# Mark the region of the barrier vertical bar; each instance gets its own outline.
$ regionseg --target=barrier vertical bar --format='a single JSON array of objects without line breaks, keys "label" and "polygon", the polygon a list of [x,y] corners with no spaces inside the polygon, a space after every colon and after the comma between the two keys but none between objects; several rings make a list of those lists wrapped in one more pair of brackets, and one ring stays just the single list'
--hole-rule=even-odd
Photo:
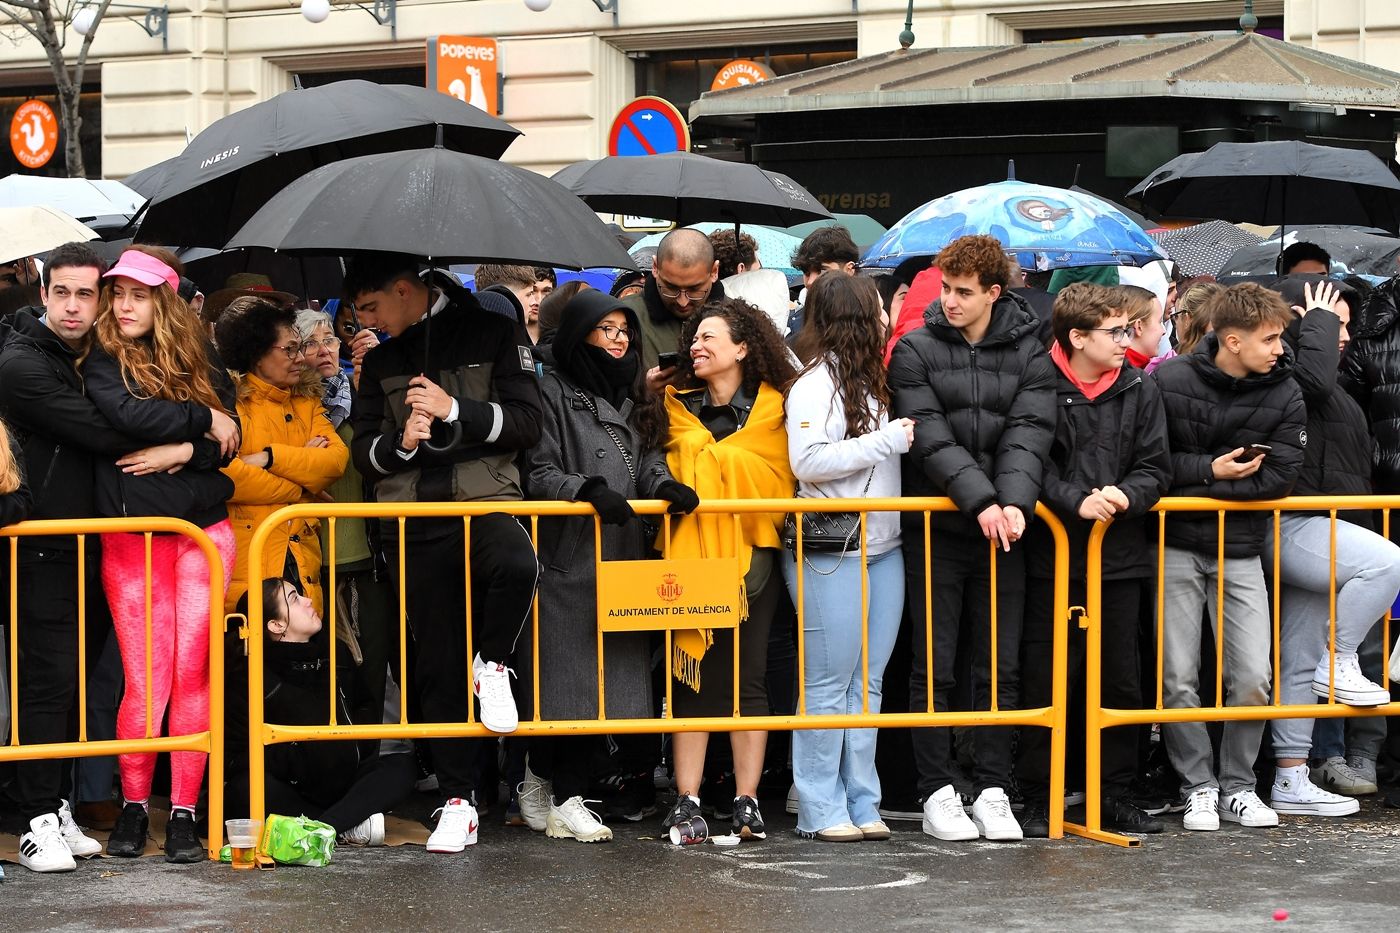
[{"label": "barrier vertical bar", "polygon": [[1167,521],[1167,513],[1158,513],[1158,536],[1157,559],[1158,563],[1156,605],[1156,624],[1155,628],[1156,648],[1156,696],[1155,709],[1163,709],[1164,677],[1165,583],[1165,525]]},{"label": "barrier vertical bar", "polygon": [[[249,816],[253,819],[265,818],[265,693],[263,664],[264,642],[262,635],[266,627],[262,585],[250,585],[248,591],[248,610],[246,651],[248,660],[248,744]],[[249,567],[261,567],[260,535],[255,530],[249,558]],[[214,825],[212,813],[208,836],[211,847],[222,837],[222,827]]]},{"label": "barrier vertical bar", "polygon": [[[739,626],[732,628],[733,706],[733,716],[738,719],[741,715],[740,706],[740,636]],[[734,540],[733,545],[737,563],[737,558],[742,548],[742,525],[739,517],[736,513],[732,518],[732,526],[734,530]],[[741,575],[739,582],[740,592],[745,596],[745,603],[749,596],[744,588],[744,580]]]},{"label": "barrier vertical bar", "polygon": [[83,742],[87,741],[87,705],[86,612],[86,536],[79,534],[77,538],[77,609],[78,704],[79,726],[78,741]]},{"label": "barrier vertical bar", "polygon": [[[406,578],[405,574],[406,562],[406,517],[399,517],[397,522],[398,530],[398,600],[400,635],[399,643],[400,647],[400,722],[403,726],[408,724],[407,686],[409,678],[407,666],[407,648],[408,632],[406,598]],[[468,716],[470,721],[472,703],[468,700]]]},{"label": "barrier vertical bar", "polygon": [[1327,701],[1329,705],[1335,704],[1337,603],[1337,586],[1336,571],[1337,549],[1337,510],[1332,508],[1329,512],[1329,636],[1328,641],[1329,663],[1329,679]]},{"label": "barrier vertical bar", "polygon": [[[1390,632],[1392,617],[1391,611],[1387,609],[1383,621],[1382,656],[1382,686],[1388,690],[1390,686],[1389,668],[1390,664],[1390,654],[1392,647]],[[1386,507],[1383,511],[1383,526],[1382,535],[1389,541],[1390,519],[1390,509]]]},{"label": "barrier vertical bar", "polygon": [[863,510],[859,513],[860,533],[861,622],[863,700],[862,711],[866,714],[870,714],[870,692],[869,665],[870,657],[869,634],[869,601],[870,603],[867,543],[867,512]]},{"label": "barrier vertical bar", "polygon": [[[465,647],[466,659],[466,670],[469,684],[472,680],[475,654],[473,650],[473,629],[471,608],[472,600],[472,589],[470,555],[471,543],[471,516],[463,516],[464,544],[463,549],[464,573],[463,577],[464,597],[464,604],[466,615]],[[467,720],[469,724],[475,722],[475,705],[472,701],[469,693],[467,708]]]},{"label": "barrier vertical bar", "polygon": [[222,557],[206,534],[201,531],[200,538],[192,538],[200,547],[209,566],[209,598],[210,604],[209,635],[209,739],[207,805],[206,814],[209,828],[206,835],[206,849],[210,859],[217,859],[221,846],[224,809],[223,802],[225,779],[224,739],[226,704],[223,611],[227,583]]},{"label": "barrier vertical bar", "polygon": [[152,553],[153,542],[151,532],[145,532],[144,538],[145,578],[144,582],[145,610],[145,738],[151,739],[153,727],[153,678],[152,674],[153,656],[153,635],[152,574],[153,570]]},{"label": "barrier vertical bar", "polygon": [[[597,656],[596,661],[597,673],[598,719],[606,719],[605,709],[604,636],[602,625],[595,625],[597,644]],[[603,559],[602,527],[601,520],[595,520],[594,526],[595,564],[594,568],[595,594],[597,590],[597,584],[601,577],[601,566]],[[537,682],[541,679],[541,672],[536,665],[532,678]]]},{"label": "barrier vertical bar", "polygon": [[1225,510],[1218,510],[1218,528],[1216,578],[1215,648],[1216,654],[1216,707],[1224,706],[1223,688],[1224,648],[1226,637],[1226,621],[1224,611],[1225,563]]},{"label": "barrier vertical bar", "polygon": [[9,579],[10,587],[10,676],[9,680],[11,720],[10,733],[10,746],[19,746],[18,661],[18,651],[20,622],[18,611],[18,571],[17,554],[18,538],[10,537]]},{"label": "barrier vertical bar", "polygon": [[805,716],[807,712],[805,694],[805,568],[803,530],[805,514],[800,512],[795,516],[795,574],[797,586],[796,614],[797,646],[798,700],[797,708],[799,715]]},{"label": "barrier vertical bar", "polygon": [[1050,756],[1049,819],[1049,838],[1062,838],[1064,833],[1064,802],[1068,650],[1069,556],[1068,539],[1063,525],[1049,509],[1037,503],[1036,512],[1051,532],[1055,548],[1054,624],[1052,639],[1052,698]]},{"label": "barrier vertical bar", "polygon": [[[338,604],[335,587],[336,581],[336,544],[334,531],[335,517],[330,517],[328,521],[329,556],[329,587],[328,614],[330,619],[328,643],[329,647],[329,722],[333,727],[337,722],[337,666],[336,662],[338,635],[337,620]],[[250,587],[255,582],[250,580]]]},{"label": "barrier vertical bar", "polygon": [[1281,665],[1281,576],[1280,568],[1281,558],[1281,510],[1274,510],[1273,559],[1272,575],[1273,591],[1272,609],[1273,623],[1273,701],[1276,706],[1280,704],[1280,688],[1279,684]]},{"label": "barrier vertical bar", "polygon": [[926,510],[923,513],[924,559],[925,617],[924,622],[926,633],[926,712],[931,713],[935,712],[934,689],[934,650],[932,582],[931,524],[932,511]]},{"label": "barrier vertical bar", "polygon": [[992,539],[989,543],[990,564],[989,571],[990,601],[989,626],[990,710],[994,712],[999,710],[998,694],[999,668],[998,634],[998,606],[997,591],[998,575],[996,542]]}]

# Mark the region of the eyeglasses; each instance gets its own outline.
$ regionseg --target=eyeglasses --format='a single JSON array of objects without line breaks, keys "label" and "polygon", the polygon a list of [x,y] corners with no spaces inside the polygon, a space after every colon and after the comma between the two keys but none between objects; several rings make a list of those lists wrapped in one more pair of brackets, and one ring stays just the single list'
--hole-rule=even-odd
[{"label": "eyeglasses", "polygon": [[338,337],[333,336],[329,336],[319,340],[313,339],[308,339],[301,344],[301,352],[306,355],[310,355],[316,353],[318,349],[323,349],[334,352],[339,348],[341,341]]},{"label": "eyeglasses", "polygon": [[688,301],[700,302],[706,299],[713,287],[713,283],[707,283],[702,286],[680,289],[673,289],[663,284],[659,278],[655,280],[659,294],[663,297],[669,299],[676,299],[684,295]]},{"label": "eyeglasses", "polygon": [[1179,316],[1191,317],[1193,313],[1191,310],[1178,310],[1168,314],[1168,320],[1174,323]]},{"label": "eyeglasses", "polygon": [[1093,328],[1085,328],[1085,330],[1102,332],[1108,334],[1113,342],[1117,344],[1129,344],[1136,336],[1138,324],[1131,324],[1110,328],[1097,327]]},{"label": "eyeglasses", "polygon": [[631,332],[628,328],[614,325],[605,324],[596,326],[594,330],[599,331],[603,334],[604,338],[610,341],[630,341],[631,337]]},{"label": "eyeglasses", "polygon": [[286,354],[288,360],[294,360],[305,354],[302,344],[295,344],[293,345],[287,345],[276,347]]}]

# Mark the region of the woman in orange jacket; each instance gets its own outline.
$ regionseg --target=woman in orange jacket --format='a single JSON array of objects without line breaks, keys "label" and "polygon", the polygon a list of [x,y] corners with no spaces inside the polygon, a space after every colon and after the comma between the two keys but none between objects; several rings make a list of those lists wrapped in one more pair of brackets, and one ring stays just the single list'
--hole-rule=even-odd
[{"label": "woman in orange jacket", "polygon": [[235,375],[238,390],[237,405],[243,432],[239,455],[223,471],[234,481],[235,491],[227,503],[237,542],[237,558],[227,594],[226,611],[231,611],[248,588],[249,579],[282,578],[294,583],[317,606],[322,605],[320,574],[322,559],[318,519],[298,519],[273,529],[263,554],[262,566],[249,573],[249,551],[254,531],[265,518],[287,504],[315,501],[345,472],[349,453],[322,406],[320,382],[308,373],[295,323],[295,312],[253,296],[234,301],[216,326],[216,339],[221,356]]}]

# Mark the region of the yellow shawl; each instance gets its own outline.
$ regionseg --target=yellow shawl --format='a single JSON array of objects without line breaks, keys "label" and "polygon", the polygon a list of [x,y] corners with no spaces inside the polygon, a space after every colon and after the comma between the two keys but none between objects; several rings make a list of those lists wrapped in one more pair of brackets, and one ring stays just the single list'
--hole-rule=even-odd
[{"label": "yellow shawl", "polygon": [[[761,384],[753,407],[743,428],[718,442],[700,420],[687,409],[672,386],[666,388],[665,406],[670,426],[666,448],[668,466],[674,479],[695,489],[702,502],[715,499],[787,498],[793,496],[795,481],[789,463],[782,394],[766,384]],[[673,523],[670,555],[677,558],[719,558],[737,556],[741,578],[748,571],[754,547],[779,548],[783,512],[752,513],[739,516],[739,553],[735,554],[734,518],[721,514],[694,514]],[[700,689],[700,661],[713,640],[710,630],[677,631],[673,640],[673,675],[698,693]],[[741,586],[741,610],[747,618],[747,602]]]}]

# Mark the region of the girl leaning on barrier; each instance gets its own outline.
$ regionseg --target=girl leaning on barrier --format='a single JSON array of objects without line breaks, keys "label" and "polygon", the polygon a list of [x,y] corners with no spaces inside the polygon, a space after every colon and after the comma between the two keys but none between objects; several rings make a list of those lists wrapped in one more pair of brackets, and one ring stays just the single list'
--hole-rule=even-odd
[{"label": "girl leaning on barrier", "polygon": [[[638,404],[645,401],[637,316],[626,304],[600,291],[589,289],[577,293],[564,308],[552,341],[554,367],[540,381],[544,405],[541,441],[526,454],[527,492],[533,498],[588,502],[601,518],[603,559],[634,560],[648,556],[651,535],[645,522],[633,513],[627,499],[666,498],[674,513],[691,512],[700,501],[693,490],[673,479],[661,449],[666,430],[656,407]],[[539,654],[540,716],[546,720],[598,718],[597,635],[594,522],[590,516],[540,519]],[[526,824],[554,838],[591,842],[612,839],[612,831],[585,805],[590,765],[600,741],[596,736],[532,737],[518,802]],[[604,649],[605,713],[611,719],[652,716],[650,633],[607,634]],[[534,650],[526,644],[519,653],[522,665],[532,663]]]},{"label": "girl leaning on barrier", "polygon": [[[108,421],[139,444],[165,445],[138,451],[113,464],[98,461],[95,505],[103,517],[163,516],[187,520],[204,530],[218,550],[227,580],[234,560],[234,535],[225,505],[234,485],[218,470],[239,444],[233,387],[222,367],[212,361],[202,325],[178,295],[179,260],[158,247],[132,246],[105,275],[96,324],[97,342],[81,366],[87,394]],[[147,682],[147,561],[144,534],[102,534],[102,574],[125,672],[125,690],[117,718],[117,739],[157,736],[168,704],[171,735],[197,734],[209,728],[208,662],[210,610],[210,568],[200,547],[181,534],[155,534],[150,544],[151,682]],[[171,752],[171,813],[164,847],[167,862],[198,862],[207,858],[193,821],[207,756],[202,752]],[[107,845],[109,855],[138,857],[145,847],[148,825],[147,809],[156,755],[142,752],[118,757],[125,804]],[[148,693],[152,722],[147,723]]]},{"label": "girl leaning on barrier", "polygon": [[[800,498],[887,498],[901,495],[900,459],[914,439],[912,419],[890,419],[883,349],[888,323],[874,282],[828,271],[808,289],[805,324],[794,349],[805,365],[786,395],[786,423],[789,456]],[[798,602],[798,578],[801,573],[806,713],[810,715],[855,713],[880,711],[883,672],[898,636],[904,596],[904,570],[898,513],[870,513],[862,540],[858,520],[850,525],[851,536],[839,550],[820,549],[817,541],[804,541],[802,567],[797,564],[795,549],[785,553],[781,568],[794,604]],[[876,729],[797,730],[793,737],[793,777],[799,796],[798,833],[826,841],[883,840],[891,834],[879,815],[880,785],[875,763]],[[865,620],[868,648],[862,644],[861,598],[863,577],[868,595]]]},{"label": "girl leaning on barrier", "polygon": [[[682,352],[677,374],[661,401],[667,420],[667,464],[676,480],[693,487],[701,499],[790,498],[794,482],[788,463],[782,392],[796,375],[778,331],[765,313],[739,300],[721,300],[702,307],[684,323],[679,346]],[[673,525],[670,553],[671,558],[738,556],[748,613],[737,629],[677,630],[670,670],[681,683],[672,693],[675,717],[727,717],[733,713],[735,638],[739,643],[739,704],[742,717],[769,714],[765,680],[770,626],[781,588],[778,569],[782,515],[755,513],[739,517],[739,544],[735,556],[735,520],[725,515],[696,515]],[[732,823],[735,834],[765,839],[766,831],[756,800],[767,736],[765,731],[733,731],[729,736],[734,758],[736,793]],[[709,734],[677,733],[672,738],[678,799],[662,827],[684,823],[700,813],[699,792]]]}]

